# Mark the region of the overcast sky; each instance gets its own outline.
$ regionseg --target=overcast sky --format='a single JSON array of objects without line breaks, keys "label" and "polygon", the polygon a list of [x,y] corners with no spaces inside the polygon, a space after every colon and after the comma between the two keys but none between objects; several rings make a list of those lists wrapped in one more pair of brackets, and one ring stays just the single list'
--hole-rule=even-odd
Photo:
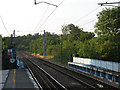
[{"label": "overcast sky", "polygon": [[[32,34],[39,32],[39,33],[43,33],[42,30],[45,30],[52,33],[53,32],[59,34],[61,33],[61,25],[67,24],[71,24],[72,23],[80,27],[81,29],[82,27],[84,31],[93,32],[94,32],[94,26],[96,21],[97,23],[97,18],[96,14],[97,14],[106,6],[99,6],[98,3],[103,3],[107,1],[109,2],[118,1],[120,0],[35,0],[38,2],[42,1],[49,2],[53,4],[58,5],[63,1],[63,2],[57,9],[55,6],[50,5],[43,3],[35,5],[34,4],[34,0],[0,0],[0,34],[2,34],[2,36],[10,36],[11,33],[13,33],[13,30],[16,30],[16,34],[17,36],[21,35]],[[55,8],[56,8],[56,9],[52,15],[48,18],[46,22],[45,21],[46,19]],[[46,8],[47,10],[46,14],[45,14]],[[4,25],[3,26],[2,19],[4,23]],[[44,13],[44,17],[43,16]],[[6,27],[6,29],[4,28]],[[7,31],[5,30],[7,29]],[[89,23],[90,22],[92,23]],[[4,26],[5,24],[5,27]]]}]

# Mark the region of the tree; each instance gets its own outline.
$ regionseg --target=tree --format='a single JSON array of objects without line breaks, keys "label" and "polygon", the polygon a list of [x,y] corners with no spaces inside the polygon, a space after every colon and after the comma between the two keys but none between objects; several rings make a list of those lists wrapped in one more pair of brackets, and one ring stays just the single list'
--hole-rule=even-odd
[{"label": "tree", "polygon": [[103,9],[97,16],[98,16],[98,21],[95,26],[96,29],[95,32],[98,36],[109,36],[114,35],[115,36],[119,33],[120,25],[120,8],[107,8]]},{"label": "tree", "polygon": [[95,35],[94,33],[88,32],[84,32],[82,28],[79,28],[79,26],[75,26],[74,24],[67,24],[69,25],[64,25],[62,26],[62,30],[64,37],[67,36],[67,39],[70,41],[78,40],[83,41],[93,38]]},{"label": "tree", "polygon": [[69,34],[76,35],[81,33],[79,32],[83,32],[83,29],[78,27],[78,26],[73,25],[75,24],[69,24],[67,25],[63,25],[62,28],[62,33],[65,35]]},{"label": "tree", "polygon": [[62,25],[62,30],[61,28],[63,35],[71,34],[70,33],[70,31],[68,26],[66,25]]}]

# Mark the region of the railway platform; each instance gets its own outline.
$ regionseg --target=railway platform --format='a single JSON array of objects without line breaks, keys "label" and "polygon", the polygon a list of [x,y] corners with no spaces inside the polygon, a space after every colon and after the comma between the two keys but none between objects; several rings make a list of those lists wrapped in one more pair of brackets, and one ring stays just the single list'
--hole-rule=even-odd
[{"label": "railway platform", "polygon": [[13,69],[9,71],[8,78],[7,77],[6,82],[3,88],[3,90],[6,89],[10,88],[15,89],[13,88],[17,89],[16,88],[20,89],[20,88],[24,89],[24,88],[37,90],[37,86],[33,79],[32,78],[32,77],[28,71],[27,69]]},{"label": "railway platform", "polygon": [[2,89],[4,90],[11,89],[22,89],[37,90],[38,88],[38,87],[31,75],[27,68],[24,68],[23,64],[18,64],[20,65],[19,68],[20,69],[10,69],[7,77],[4,85]]},{"label": "railway platform", "polygon": [[10,70],[0,70],[0,90],[2,89],[6,81],[9,71]]}]

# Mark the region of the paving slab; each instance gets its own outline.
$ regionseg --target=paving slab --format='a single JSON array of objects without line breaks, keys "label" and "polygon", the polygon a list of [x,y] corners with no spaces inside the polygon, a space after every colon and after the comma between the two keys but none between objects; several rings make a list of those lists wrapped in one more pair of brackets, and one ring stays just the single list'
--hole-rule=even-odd
[{"label": "paving slab", "polygon": [[5,86],[4,84],[4,89],[9,88],[16,88],[14,89],[18,88],[22,88],[22,89],[24,88],[27,89],[25,88],[29,89],[27,88],[32,89],[36,89],[34,90],[38,89],[38,88],[33,79],[29,78],[31,77],[30,74],[27,73],[29,73],[27,69],[14,69],[10,70],[8,79],[7,80]]},{"label": "paving slab", "polygon": [[0,70],[0,90],[2,89],[5,83],[8,76],[9,70]]}]

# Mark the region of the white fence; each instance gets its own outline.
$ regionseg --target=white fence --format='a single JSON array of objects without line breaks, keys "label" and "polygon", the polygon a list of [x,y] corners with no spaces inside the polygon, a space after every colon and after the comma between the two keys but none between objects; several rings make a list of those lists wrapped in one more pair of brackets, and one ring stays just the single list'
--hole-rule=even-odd
[{"label": "white fence", "polygon": [[81,63],[82,64],[91,65],[99,67],[106,69],[111,70],[118,72],[120,72],[120,63],[116,62],[108,61],[101,60],[91,59],[85,58],[73,57],[73,62]]}]

